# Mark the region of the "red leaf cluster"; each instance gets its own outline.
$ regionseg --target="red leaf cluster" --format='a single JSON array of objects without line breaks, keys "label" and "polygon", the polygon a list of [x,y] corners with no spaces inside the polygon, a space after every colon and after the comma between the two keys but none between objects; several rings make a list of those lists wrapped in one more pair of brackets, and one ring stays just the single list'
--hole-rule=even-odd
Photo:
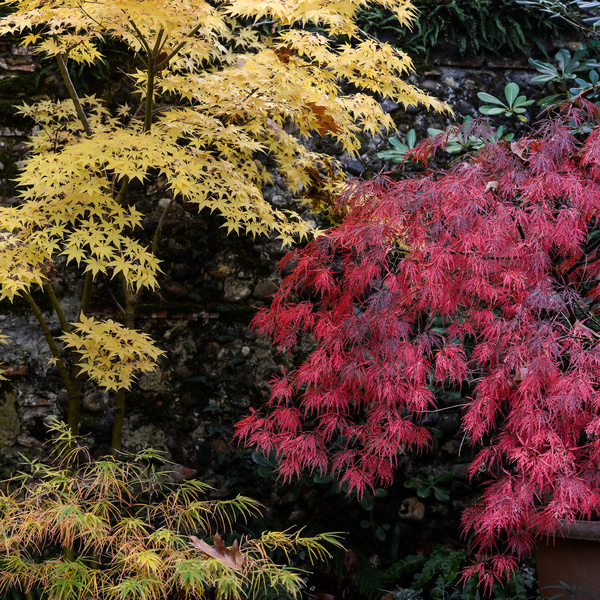
[{"label": "red leaf cluster", "polygon": [[400,182],[383,178],[350,186],[339,203],[347,215],[341,224],[283,260],[289,272],[271,307],[260,312],[254,324],[283,349],[291,349],[304,334],[311,334],[316,346],[302,366],[274,380],[269,404],[238,423],[238,437],[265,452],[276,451],[285,479],[304,471],[331,471],[358,493],[377,483],[389,483],[400,454],[425,447],[430,436],[420,422],[435,404],[434,387],[463,385],[471,394],[462,424],[470,442],[480,447],[470,473],[487,471],[492,478],[480,501],[464,513],[464,527],[473,532],[482,560],[469,571],[502,576],[532,549],[533,535],[553,532],[558,521],[600,511],[600,259],[600,129],[583,139],[576,125],[588,119],[591,108],[583,100],[580,106],[541,124],[536,132],[516,143],[489,142],[477,156],[457,164],[450,170]]}]

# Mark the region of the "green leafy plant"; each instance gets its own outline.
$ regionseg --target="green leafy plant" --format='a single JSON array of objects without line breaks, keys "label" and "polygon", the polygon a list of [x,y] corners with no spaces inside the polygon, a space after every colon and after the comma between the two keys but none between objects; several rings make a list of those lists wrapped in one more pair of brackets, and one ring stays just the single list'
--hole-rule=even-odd
[{"label": "green leafy plant", "polygon": [[[592,74],[600,65],[597,61],[589,58],[589,51],[585,47],[575,51],[573,55],[566,49],[559,50],[555,56],[556,65],[538,60],[530,59],[530,63],[540,74],[531,78],[531,82],[544,85],[551,83],[559,92],[545,97],[538,101],[539,106],[546,106],[558,102],[569,99],[591,85],[596,85],[591,81],[596,77]],[[588,72],[589,81],[577,76]],[[572,87],[570,84],[574,80],[578,87]]]},{"label": "green leafy plant", "polygon": [[543,12],[551,15],[551,18],[558,18],[571,26],[579,30],[587,37],[597,34],[596,28],[600,23],[600,2],[597,0],[516,0],[517,4],[534,7]]},{"label": "green leafy plant", "polygon": [[416,600],[420,598],[423,591],[422,589],[414,590],[410,588],[397,588],[389,593],[393,596],[394,600]]},{"label": "green leafy plant", "polygon": [[598,85],[600,81],[600,75],[598,71],[592,68],[587,75],[587,79],[578,76],[575,80],[575,85],[569,89],[569,93],[573,96],[585,93],[587,99],[597,103],[600,97],[598,90]]},{"label": "green leafy plant", "polygon": [[[334,534],[306,537],[290,532],[267,532],[256,538],[237,538],[227,544],[223,536],[230,536],[236,524],[258,515],[260,507],[254,500],[241,496],[225,501],[202,499],[209,487],[197,481],[172,484],[168,466],[155,451],[146,450],[119,461],[110,455],[94,460],[66,426],[58,424],[51,429],[55,435],[50,464],[24,459],[27,469],[9,480],[6,491],[0,491],[0,594],[11,595],[13,590],[26,594],[35,589],[48,599],[95,598],[110,600],[152,600],[169,597],[203,597],[210,589],[216,598],[264,597],[269,588],[277,588],[283,596],[296,597],[303,582],[303,573],[289,563],[294,552],[300,551],[308,563],[330,556],[326,546],[335,547],[341,545]],[[286,557],[288,564],[280,566],[272,557],[277,553]]]},{"label": "green leafy plant", "polygon": [[585,49],[577,49],[572,57],[568,49],[560,49],[555,56],[556,66],[550,63],[532,59],[529,59],[530,64],[535,67],[540,74],[531,79],[531,83],[545,84],[549,82],[564,82],[576,78],[576,73],[585,69],[586,67],[581,61],[587,54]]},{"label": "green leafy plant", "polygon": [[473,119],[468,116],[463,121],[462,126],[450,125],[444,130],[433,128],[428,128],[427,132],[430,138],[444,135],[443,150],[449,154],[454,155],[460,154],[469,151],[481,149],[487,142],[495,142],[501,139],[510,141],[515,137],[513,133],[504,134],[504,126],[499,126],[494,130],[487,132],[484,137],[473,131],[472,127]]},{"label": "green leafy plant", "polygon": [[504,92],[506,101],[505,102],[494,96],[485,92],[478,92],[477,96],[481,101],[489,103],[478,108],[480,113],[487,116],[503,114],[507,117],[514,116],[522,122],[527,122],[527,118],[524,115],[527,106],[533,104],[534,100],[529,100],[523,95],[519,95],[520,89],[517,83],[511,82],[505,86]]},{"label": "green leafy plant", "polygon": [[[568,598],[572,600],[576,600],[580,597],[585,597],[594,600],[598,597],[598,591],[593,589],[591,586],[578,586],[575,584],[570,585],[560,580],[560,585],[554,586],[548,586],[542,589],[558,589],[560,592],[548,598],[548,600],[558,600],[564,598]],[[587,592],[582,590],[590,590]]]},{"label": "green leafy plant", "polygon": [[397,163],[403,162],[407,153],[415,147],[417,139],[415,129],[410,129],[406,135],[406,143],[401,142],[398,138],[394,137],[389,139],[389,143],[392,145],[393,149],[384,151],[377,153],[377,157],[386,160],[390,160]]},{"label": "green leafy plant", "polygon": [[[462,584],[460,580],[462,569],[470,555],[464,550],[447,547],[435,544],[430,552],[413,554],[393,563],[384,574],[384,582],[389,583],[401,582],[395,593],[397,598],[408,600],[418,597],[431,598],[435,600],[480,600],[480,585],[476,576]],[[497,600],[526,600],[535,584],[532,572],[526,568],[514,573],[506,582],[504,586],[495,583],[487,596]],[[400,587],[408,584],[408,588]]]},{"label": "green leafy plant", "polygon": [[451,480],[455,474],[451,471],[446,471],[438,476],[431,474],[426,477],[420,475],[413,479],[407,481],[403,484],[407,488],[416,488],[416,492],[418,497],[423,499],[431,497],[432,492],[437,500],[447,502],[450,498],[449,492],[445,484]]},{"label": "green leafy plant", "polygon": [[[450,125],[444,130],[433,128],[428,128],[427,133],[430,139],[439,136],[444,136],[443,150],[450,155],[455,155],[482,148],[485,143],[501,140],[511,141],[514,137],[514,133],[504,133],[504,126],[499,126],[494,129],[486,131],[485,135],[481,135],[481,132],[475,130],[472,117],[466,116],[460,126]],[[396,138],[390,138],[389,142],[393,146],[392,150],[384,151],[377,154],[379,158],[390,160],[397,163],[402,163],[406,160],[412,159],[410,155],[416,144],[416,133],[411,129],[407,134],[407,144],[403,144]]]}]

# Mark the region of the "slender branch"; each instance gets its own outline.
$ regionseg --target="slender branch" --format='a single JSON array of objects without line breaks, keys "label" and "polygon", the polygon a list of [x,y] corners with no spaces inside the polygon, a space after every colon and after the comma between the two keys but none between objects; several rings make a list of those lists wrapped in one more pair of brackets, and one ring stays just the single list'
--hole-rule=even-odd
[{"label": "slender branch", "polygon": [[145,109],[144,132],[150,132],[152,125],[152,114],[154,98],[154,89],[155,75],[157,70],[154,64],[149,64],[147,73],[147,77]]},{"label": "slender branch", "polygon": [[251,25],[251,28],[257,28],[264,25],[270,25],[277,24],[281,22],[281,19],[274,19],[272,20],[267,20],[258,22]]},{"label": "slender branch", "polygon": [[59,371],[68,390],[72,390],[72,384],[57,346],[51,333],[47,323],[35,301],[28,292],[24,292],[24,296],[41,327],[51,352],[56,362]]},{"label": "slender branch", "polygon": [[147,55],[147,61],[144,62],[147,69],[147,84],[145,106],[144,132],[150,131],[152,121],[152,112],[154,89],[154,83],[155,75],[158,69],[155,63],[158,50],[164,34],[162,27],[158,34],[154,49],[151,49],[147,40],[133,20],[128,20],[134,31],[136,36],[143,46]]},{"label": "slender branch", "polygon": [[599,246],[600,246],[600,235],[588,248],[584,248],[583,254],[564,274],[565,278],[569,275],[585,262],[589,259],[589,254]]},{"label": "slender branch", "polygon": [[89,304],[91,296],[91,292],[93,281],[93,275],[91,271],[88,271],[85,276],[84,285],[81,297],[81,300],[79,312],[77,316],[77,320],[79,321],[82,315],[86,315],[89,308]]},{"label": "slender branch", "polygon": [[[169,61],[185,46],[186,42],[184,41],[178,44],[175,48],[167,57],[157,64],[156,63],[155,67],[157,71],[161,69],[168,64]],[[191,37],[197,33],[201,27],[201,23],[200,23],[194,27],[186,37]]]},{"label": "slender branch", "polygon": [[124,176],[121,186],[115,200],[119,205],[123,205],[126,196],[128,192],[129,184],[130,180],[128,176]]},{"label": "slender branch", "polygon": [[164,28],[162,28],[158,31],[157,37],[152,53],[153,56],[158,56],[164,44],[163,45]]},{"label": "slender branch", "polygon": [[88,120],[84,112],[80,99],[69,75],[64,56],[63,54],[57,54],[57,60],[60,72],[64,82],[68,90],[70,96],[74,104],[75,109],[87,135],[91,137],[92,135],[92,130]]},{"label": "slender branch", "polygon": [[[24,296],[40,325],[47,343],[54,359],[60,375],[69,397],[69,403],[71,406],[71,401],[79,400],[71,379],[60,354],[48,325],[35,301],[28,292],[24,292]],[[73,433],[77,434],[77,422],[72,419],[69,410],[69,426]]]},{"label": "slender branch", "polygon": [[43,286],[46,293],[47,293],[52,304],[54,308],[58,318],[61,325],[61,329],[66,333],[70,332],[70,327],[67,321],[61,306],[57,299],[55,294],[54,289],[51,283],[48,283]]},{"label": "slender branch", "polygon": [[111,440],[111,453],[114,457],[118,454],[121,448],[122,440],[122,433],[124,421],[126,390],[122,388],[117,391],[114,403],[115,415]]},{"label": "slender branch", "polygon": [[175,201],[175,195],[167,205],[162,213],[154,235],[153,240],[151,251],[152,255],[156,255],[158,247],[159,239],[164,223],[166,217]]},{"label": "slender branch", "polygon": [[105,273],[103,279],[103,280],[105,288],[116,306],[117,306],[118,310],[124,315],[125,313],[125,309],[123,308],[114,294],[110,286],[108,279],[108,278]]},{"label": "slender branch", "polygon": [[129,23],[133,28],[137,38],[141,42],[145,49],[149,59],[151,58],[152,52],[148,43],[145,37],[139,29],[135,23],[135,22],[129,19]]},{"label": "slender branch", "polygon": [[[166,66],[171,59],[184,47],[185,42],[181,42],[164,59],[157,63],[156,61],[163,44],[164,29],[160,29],[153,49],[151,49],[146,39],[133,21],[129,21],[132,27],[147,53],[148,59],[146,64],[147,70],[147,76],[144,121],[144,133],[151,131],[154,105],[154,90],[156,73]],[[125,408],[126,390],[122,388],[117,391],[115,399],[115,419],[113,427],[111,445],[111,452],[116,455],[121,447],[123,425]],[[137,294],[132,294],[124,276],[121,273],[121,280],[125,302],[123,313],[125,326],[133,330],[135,323],[135,305],[137,301]],[[158,239],[166,216],[175,199],[172,199],[161,216],[153,241],[152,252],[155,253],[158,245]],[[116,199],[117,203],[123,204],[129,185],[129,178],[125,177]],[[201,27],[200,23],[190,31],[187,37],[195,35]]]},{"label": "slender branch", "polygon": [[65,546],[61,549],[63,550],[63,555],[66,560],[70,562],[74,562],[75,558],[75,554],[74,549],[72,546]]},{"label": "slender branch", "polygon": [[[117,391],[115,399],[115,418],[113,426],[111,444],[111,454],[117,455],[121,447],[125,408],[126,391],[124,387]],[[137,298],[131,293],[125,276],[121,274],[121,282],[125,300],[124,321],[125,326],[130,329],[134,329],[135,323],[135,306]]]}]

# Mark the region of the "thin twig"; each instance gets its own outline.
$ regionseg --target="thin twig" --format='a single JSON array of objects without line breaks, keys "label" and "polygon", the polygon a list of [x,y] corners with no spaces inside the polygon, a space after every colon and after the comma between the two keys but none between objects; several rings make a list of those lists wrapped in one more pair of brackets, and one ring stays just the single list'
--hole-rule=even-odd
[{"label": "thin twig", "polygon": [[175,201],[175,196],[173,196],[165,208],[162,213],[154,235],[153,240],[151,251],[152,255],[156,255],[157,251],[160,234],[164,225],[164,222],[167,215]]},{"label": "thin twig", "polygon": [[110,286],[108,279],[108,277],[104,273],[103,278],[103,279],[105,287],[114,303],[122,314],[124,317],[125,313],[125,309],[123,308],[114,294]]}]

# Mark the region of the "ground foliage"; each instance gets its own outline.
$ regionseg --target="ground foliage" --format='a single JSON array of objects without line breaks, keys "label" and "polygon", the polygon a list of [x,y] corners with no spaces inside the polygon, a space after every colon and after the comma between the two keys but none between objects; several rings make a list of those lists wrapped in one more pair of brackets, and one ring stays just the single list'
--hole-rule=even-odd
[{"label": "ground foliage", "polygon": [[[599,479],[600,441],[599,385],[600,381],[599,317],[600,233],[600,130],[596,125],[589,136],[581,136],[582,127],[597,124],[598,107],[580,98],[557,115],[540,121],[533,132],[514,142],[493,139],[474,156],[459,161],[449,170],[397,182],[383,177],[351,186],[340,199],[338,208],[345,216],[341,224],[285,258],[281,266],[289,270],[270,308],[259,311],[254,324],[283,350],[291,350],[303,335],[310,334],[317,345],[301,366],[274,379],[269,404],[238,423],[238,437],[266,453],[276,451],[284,480],[305,471],[334,474],[359,494],[378,483],[391,483],[398,460],[405,452],[424,450],[430,439],[422,420],[436,404],[434,386],[461,389],[467,401],[462,423],[467,441],[479,448],[469,473],[490,476],[481,500],[463,513],[464,531],[472,533],[480,560],[465,572],[491,584],[493,577],[508,574],[532,550],[534,535],[554,532],[559,518],[591,517],[600,509]],[[413,150],[414,156],[425,161],[448,137],[445,133]],[[477,135],[485,138],[487,126],[475,124]]]}]

